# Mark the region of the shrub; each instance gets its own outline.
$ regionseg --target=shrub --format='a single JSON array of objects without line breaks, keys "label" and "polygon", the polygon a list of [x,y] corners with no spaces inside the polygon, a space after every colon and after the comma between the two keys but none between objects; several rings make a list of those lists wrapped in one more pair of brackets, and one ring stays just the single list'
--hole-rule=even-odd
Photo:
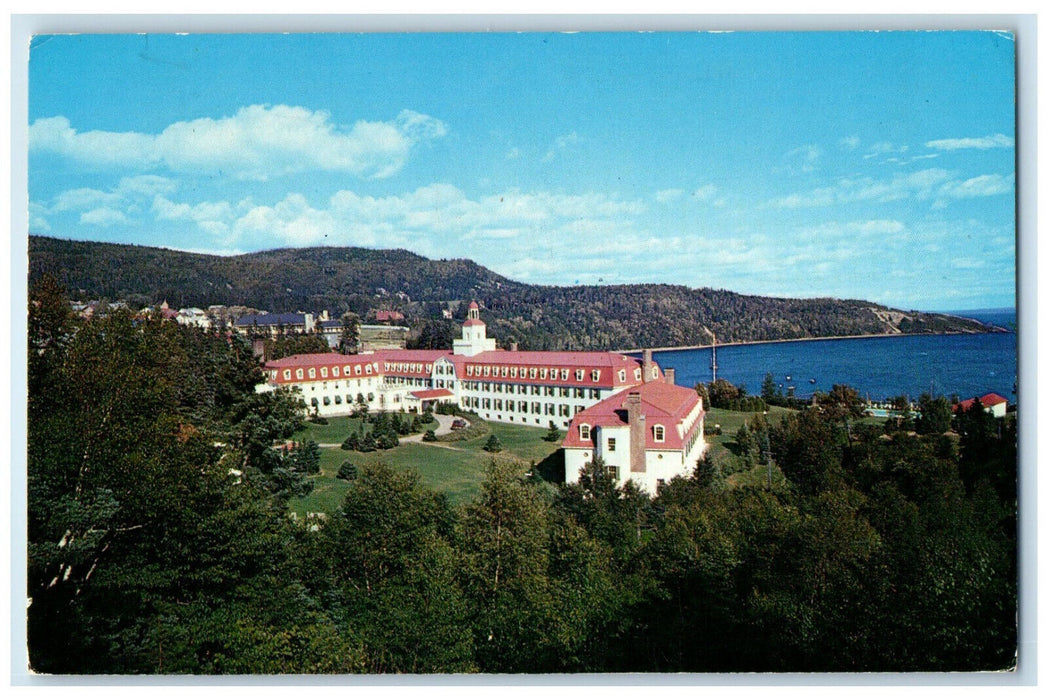
[{"label": "shrub", "polygon": [[431,429],[425,432],[422,438],[423,442],[433,442],[438,441],[434,431]]},{"label": "shrub", "polygon": [[336,475],[337,478],[349,481],[357,479],[358,470],[357,466],[348,460],[341,464]]},{"label": "shrub", "polygon": [[502,446],[500,441],[497,436],[493,432],[482,449],[491,453],[496,453],[502,451]]}]

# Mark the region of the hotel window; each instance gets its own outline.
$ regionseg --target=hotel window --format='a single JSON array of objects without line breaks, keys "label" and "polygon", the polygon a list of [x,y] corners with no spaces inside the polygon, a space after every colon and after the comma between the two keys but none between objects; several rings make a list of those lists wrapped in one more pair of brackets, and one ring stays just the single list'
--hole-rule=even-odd
[{"label": "hotel window", "polygon": [[559,404],[559,416],[564,417],[570,416],[570,406],[563,404]]},{"label": "hotel window", "polygon": [[342,396],[340,395],[335,395],[334,400],[336,404],[342,404]]},{"label": "hotel window", "polygon": [[536,396],[541,394],[541,388],[538,386],[532,385],[531,388],[531,394]]},{"label": "hotel window", "polygon": [[584,370],[580,369],[576,369],[575,372],[575,380],[578,381],[583,381],[584,377]]},{"label": "hotel window", "polygon": [[308,373],[309,378],[312,379],[316,378],[316,369],[314,368],[309,368]]},{"label": "hotel window", "polygon": [[561,380],[568,380],[569,376],[569,370],[566,368],[562,368],[560,371]]},{"label": "hotel window", "polygon": [[538,402],[532,402],[532,413],[539,414],[541,411],[541,404]]},{"label": "hotel window", "polygon": [[[361,367],[360,365],[356,365],[354,369],[355,374],[360,375],[362,371]],[[388,372],[388,368],[387,366],[387,370]]]},{"label": "hotel window", "polygon": [[487,377],[491,375],[491,367],[486,365],[484,367],[484,376]]},{"label": "hotel window", "polygon": [[540,379],[544,379],[543,380],[547,378],[547,368],[544,367],[540,369],[539,373]]},{"label": "hotel window", "polygon": [[657,442],[664,442],[665,438],[665,430],[664,426],[660,425],[655,425],[653,430],[654,432],[654,440]]},{"label": "hotel window", "polygon": [[503,377],[507,377],[508,375],[508,367],[504,366],[501,369],[501,376]]},{"label": "hotel window", "polygon": [[617,481],[619,480],[619,467],[614,465],[609,465],[608,467],[614,480]]},{"label": "hotel window", "polygon": [[503,403],[502,399],[496,399],[495,402],[495,409],[498,410],[502,410],[503,408]]},{"label": "hotel window", "polygon": [[366,374],[371,374],[372,372],[372,365],[370,364],[366,364],[368,365],[365,365]]},{"label": "hotel window", "polygon": [[327,378],[328,376],[328,368],[326,367],[322,367],[321,370],[321,377],[323,378]]},{"label": "hotel window", "polygon": [[593,382],[598,382],[600,378],[600,370],[592,370],[591,374],[591,378]]},{"label": "hotel window", "polygon": [[555,394],[555,387],[550,386],[546,386],[548,387],[545,387],[545,395],[548,396],[554,396]]},{"label": "hotel window", "polygon": [[509,411],[514,411],[515,409],[515,404],[514,400],[507,400],[506,403],[506,410]]},{"label": "hotel window", "polygon": [[296,378],[301,380],[302,378],[303,380],[303,371],[301,368],[297,368],[296,371]]},{"label": "hotel window", "polygon": [[560,396],[566,398],[570,396],[570,388],[566,387],[561,387],[560,392]]},{"label": "hotel window", "polygon": [[337,365],[332,368],[332,374],[335,378],[340,376],[340,369]]},{"label": "hotel window", "polygon": [[523,378],[527,376],[527,368],[523,366],[522,365],[519,369],[519,374],[521,378]]},{"label": "hotel window", "polygon": [[626,380],[626,371],[624,370],[619,370],[619,382],[623,384]]},{"label": "hotel window", "polygon": [[638,381],[642,379],[642,372],[641,368],[635,368],[634,373],[635,380],[639,380]]},{"label": "hotel window", "polygon": [[607,451],[611,452],[616,450],[616,438],[610,436],[607,441]]},{"label": "hotel window", "polygon": [[587,424],[583,424],[579,426],[579,435],[580,439],[585,440],[590,440],[590,426]]},{"label": "hotel window", "polygon": [[283,373],[283,377],[286,381],[291,379],[291,372],[289,369],[285,369]]},{"label": "hotel window", "polygon": [[532,379],[536,378],[537,373],[537,369],[535,367],[531,367],[529,370],[529,375]]},{"label": "hotel window", "polygon": [[323,396],[323,404],[326,406],[330,405],[331,401],[331,399],[327,396]]}]

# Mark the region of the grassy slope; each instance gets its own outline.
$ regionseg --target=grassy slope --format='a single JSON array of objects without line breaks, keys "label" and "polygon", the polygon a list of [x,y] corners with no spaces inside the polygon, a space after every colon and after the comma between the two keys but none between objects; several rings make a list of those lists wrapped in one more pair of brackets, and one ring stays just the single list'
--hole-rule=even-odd
[{"label": "grassy slope", "polygon": [[[349,460],[359,467],[382,462],[398,469],[416,469],[424,486],[447,495],[453,503],[469,502],[478,494],[486,466],[492,458],[517,464],[523,475],[532,461],[538,462],[559,448],[559,444],[543,441],[547,429],[489,423],[489,430],[497,435],[504,449],[495,456],[482,450],[489,433],[468,441],[435,444],[419,443],[404,443],[391,450],[366,453],[342,450],[338,447],[321,448],[321,473],[314,477],[314,490],[309,496],[291,501],[291,509],[300,515],[310,512],[332,513],[336,511],[345,493],[352,484],[334,477],[343,461]],[[350,432],[357,429],[359,420],[334,417],[327,426],[308,425],[306,429],[295,435],[296,440],[311,438],[322,444],[341,443]]]}]

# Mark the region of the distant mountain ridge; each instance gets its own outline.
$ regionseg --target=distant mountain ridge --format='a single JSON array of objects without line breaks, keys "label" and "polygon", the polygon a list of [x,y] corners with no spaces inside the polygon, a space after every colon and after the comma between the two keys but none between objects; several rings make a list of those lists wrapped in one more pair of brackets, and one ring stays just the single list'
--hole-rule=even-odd
[{"label": "distant mountain ridge", "polygon": [[699,345],[711,343],[714,333],[718,343],[900,333],[973,333],[1000,330],[971,319],[942,314],[898,310],[862,300],[792,299],[744,295],[729,291],[661,284],[562,286],[531,285],[513,281],[467,259],[431,260],[408,251],[328,247],[273,250],[227,257],[140,246],[77,241],[29,236],[29,277],[31,282],[48,272],[61,281],[74,299],[121,299],[140,306],[167,300],[171,307],[241,305],[275,312],[328,310],[334,317],[350,310],[364,317],[369,310],[394,308],[403,311],[410,326],[452,325],[443,317],[442,310],[453,310],[457,320],[464,316],[464,301],[477,299],[490,332],[503,346],[516,341],[522,349],[603,349]]}]

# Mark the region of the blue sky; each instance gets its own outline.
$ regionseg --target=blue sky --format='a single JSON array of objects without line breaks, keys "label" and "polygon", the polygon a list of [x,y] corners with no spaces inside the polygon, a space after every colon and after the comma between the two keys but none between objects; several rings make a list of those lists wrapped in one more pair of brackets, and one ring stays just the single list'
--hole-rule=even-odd
[{"label": "blue sky", "polygon": [[1015,298],[1015,146],[1014,41],[1000,32],[903,32],[506,34],[96,35],[35,37],[29,53],[29,233],[75,239],[152,245],[223,254],[312,245],[405,248],[432,258],[468,258],[519,281],[557,285],[662,282],[777,296],[862,298],[904,308],[955,309],[1012,306]]}]

